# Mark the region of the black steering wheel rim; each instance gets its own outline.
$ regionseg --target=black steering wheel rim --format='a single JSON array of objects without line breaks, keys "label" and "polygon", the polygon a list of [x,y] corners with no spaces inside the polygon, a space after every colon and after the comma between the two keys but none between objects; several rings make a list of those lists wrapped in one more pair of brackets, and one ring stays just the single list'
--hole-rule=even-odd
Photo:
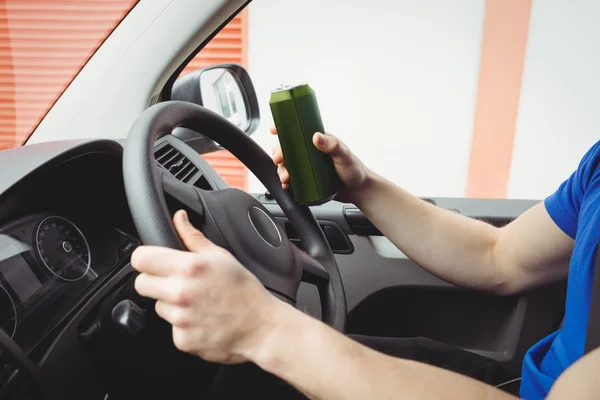
[{"label": "black steering wheel rim", "polygon": [[237,127],[219,115],[203,107],[191,103],[178,101],[168,101],[151,106],[140,115],[129,132],[123,156],[123,168],[125,189],[133,220],[143,244],[169,247],[176,249],[185,249],[173,226],[164,195],[161,177],[154,158],[154,143],[160,138],[171,133],[177,127],[183,127],[196,131],[217,142],[240,160],[244,165],[250,169],[269,191],[281,208],[296,232],[307,254],[323,266],[329,275],[327,285],[319,290],[321,298],[323,321],[339,331],[344,331],[346,316],[346,301],[340,273],[335,258],[319,225],[308,207],[300,205],[295,201],[289,191],[282,189],[275,166],[267,153],[243,132]]}]

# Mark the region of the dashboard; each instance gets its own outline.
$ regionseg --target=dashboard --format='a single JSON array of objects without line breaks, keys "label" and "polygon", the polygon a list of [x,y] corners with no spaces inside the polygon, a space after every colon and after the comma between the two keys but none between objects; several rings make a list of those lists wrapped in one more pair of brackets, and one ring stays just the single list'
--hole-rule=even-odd
[{"label": "dashboard", "polygon": [[77,305],[78,298],[111,271],[124,263],[139,242],[131,236],[108,224],[45,211],[25,216],[0,227],[0,328],[27,353],[41,353],[43,349],[36,349],[43,341]]},{"label": "dashboard", "polygon": [[[10,173],[3,176],[0,182],[15,179],[0,194],[0,327],[33,362],[39,363],[51,348],[71,316],[96,289],[113,273],[127,265],[131,252],[140,244],[129,213],[122,180],[121,146],[116,143],[97,143],[74,148],[63,142],[66,152],[52,155],[41,164],[32,163],[31,157],[40,156],[40,152],[31,152],[28,147],[2,152],[1,161],[15,153],[22,153],[21,157],[11,161]],[[56,151],[55,144],[37,145],[43,151]],[[19,177],[20,167],[24,168]]]},{"label": "dashboard", "polygon": [[[156,374],[165,377],[164,369],[173,365],[186,366],[194,377],[181,373],[173,376],[174,381],[168,387],[180,387],[183,381],[198,385],[198,379],[209,379],[214,367],[196,358],[178,352],[169,340],[171,333],[169,326],[152,313],[147,314],[153,329],[146,330],[142,338],[134,338],[116,322],[112,313],[120,302],[133,299],[145,309],[154,306],[149,300],[140,298],[133,288],[134,271],[130,264],[131,253],[141,243],[131,215],[124,188],[122,159],[123,145],[121,141],[88,139],[44,143],[6,150],[0,153],[0,228],[0,399],[42,398],[38,393],[45,393],[47,398],[104,398],[110,382],[117,384],[126,371],[148,368],[142,375]],[[191,183],[206,190],[227,187],[227,183],[196,153],[172,135],[157,141],[157,152],[169,143],[194,161],[197,169],[188,175],[192,177]],[[157,167],[173,174],[177,164]],[[146,392],[152,393],[151,383],[160,381],[150,379]],[[136,363],[130,367],[118,365],[129,361]]]}]

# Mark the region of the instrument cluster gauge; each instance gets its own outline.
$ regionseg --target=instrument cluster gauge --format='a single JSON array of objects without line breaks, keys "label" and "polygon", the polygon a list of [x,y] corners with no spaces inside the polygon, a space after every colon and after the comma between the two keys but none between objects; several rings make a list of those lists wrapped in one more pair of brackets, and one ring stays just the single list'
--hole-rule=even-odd
[{"label": "instrument cluster gauge", "polygon": [[0,286],[0,327],[11,339],[14,335],[16,330],[17,324],[17,313],[15,303],[9,294],[4,287]]},{"label": "instrument cluster gauge", "polygon": [[89,245],[85,237],[79,228],[66,218],[58,216],[50,216],[41,221],[36,229],[35,239],[38,255],[41,260],[48,270],[53,274],[64,281],[73,282],[81,279],[86,275],[90,268],[91,256]]}]

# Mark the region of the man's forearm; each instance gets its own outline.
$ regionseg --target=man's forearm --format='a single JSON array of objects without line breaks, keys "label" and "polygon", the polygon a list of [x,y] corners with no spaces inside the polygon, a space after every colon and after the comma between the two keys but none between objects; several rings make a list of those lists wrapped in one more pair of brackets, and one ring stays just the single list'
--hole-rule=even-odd
[{"label": "man's forearm", "polygon": [[458,285],[493,291],[501,291],[505,280],[499,272],[493,256],[494,247],[499,230],[489,224],[462,216],[435,206],[421,200],[374,173],[370,172],[369,177],[363,188],[352,198],[355,203],[379,230],[409,257],[423,267],[441,278]]},{"label": "man's forearm", "polygon": [[492,387],[449,371],[419,363],[390,357],[374,351],[359,344],[312,318],[287,305],[282,304],[273,315],[273,329],[264,339],[262,345],[256,350],[251,352],[250,358],[263,369],[285,380],[314,400],[415,399],[511,399],[512,397]]}]

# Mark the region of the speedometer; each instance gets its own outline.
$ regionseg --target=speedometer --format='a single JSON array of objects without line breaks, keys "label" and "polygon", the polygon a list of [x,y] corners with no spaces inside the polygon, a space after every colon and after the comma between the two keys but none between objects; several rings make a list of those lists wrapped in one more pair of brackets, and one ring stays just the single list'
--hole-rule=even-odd
[{"label": "speedometer", "polygon": [[50,272],[65,281],[76,281],[84,277],[90,268],[90,261],[91,257],[88,243],[85,237],[78,227],[65,218],[57,216],[51,216],[44,219],[38,226],[36,233],[36,243],[39,257]]}]

